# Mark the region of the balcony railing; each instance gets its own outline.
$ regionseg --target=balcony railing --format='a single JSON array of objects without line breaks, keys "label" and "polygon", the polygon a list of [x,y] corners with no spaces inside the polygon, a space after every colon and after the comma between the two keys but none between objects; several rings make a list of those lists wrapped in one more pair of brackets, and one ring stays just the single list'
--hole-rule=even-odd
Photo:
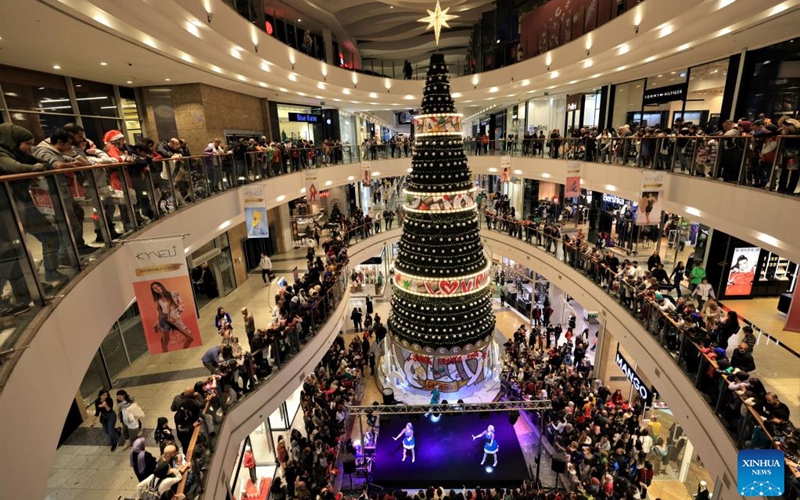
[{"label": "balcony railing", "polygon": [[[0,303],[0,388],[3,384],[17,357],[26,346],[19,343],[22,333],[38,313],[52,302],[82,271],[90,267],[119,240],[133,236],[152,222],[169,216],[218,193],[237,188],[245,184],[329,164],[360,162],[360,150],[352,145],[335,148],[287,148],[273,155],[254,152],[238,158],[231,154],[192,156],[153,160],[149,163],[121,162],[0,176],[0,221],[0,290],[11,289]],[[92,220],[94,234],[85,234],[84,227],[87,220]],[[89,246],[90,238],[103,246]],[[280,161],[271,161],[270,156],[277,156]]]},{"label": "balcony railing", "polygon": [[747,136],[675,136],[630,137],[564,138],[542,139],[485,141],[468,139],[464,141],[465,154],[474,156],[487,155],[559,159],[567,161],[575,160],[590,163],[602,163],[643,169],[660,170],[674,173],[714,179],[739,185],[759,188],[783,194],[800,195],[798,180],[800,176],[800,135],[782,135],[769,137]]},{"label": "balcony railing", "polygon": [[[0,346],[0,364],[25,347],[19,344],[19,337],[29,323],[76,275],[89,266],[118,239],[131,236],[154,220],[160,219],[216,194],[246,184],[311,168],[370,160],[411,158],[414,146],[376,142],[371,144],[275,149],[251,152],[237,157],[232,154],[191,156],[154,160],[146,170],[134,163],[112,163],[42,172],[1,176],[0,207],[4,226],[0,264],[0,287],[10,284],[11,293],[0,302],[0,324],[5,330]],[[464,140],[464,149],[467,156],[506,155],[617,164],[624,167],[658,169],[674,173],[713,178],[743,186],[756,187],[779,193],[795,195],[799,193],[797,161],[799,136],[779,136],[768,139],[775,141],[774,155],[761,155],[765,139],[751,136],[726,137],[714,136],[675,136],[642,139],[635,137],[601,139],[592,144],[583,139],[545,139],[486,141]],[[97,240],[103,247],[89,247],[84,240],[82,223],[89,209]],[[4,362],[0,367],[0,387],[10,366]],[[718,154],[720,147],[733,151]]]},{"label": "balcony railing", "polygon": [[[506,219],[485,211],[482,223],[487,229],[500,231],[531,245],[539,251],[551,253],[595,283],[598,288],[618,301],[660,344],[701,394],[739,448],[781,448],[787,455],[787,472],[800,480],[800,449],[786,441],[791,437],[800,416],[794,415],[791,421],[783,423],[769,422],[763,418],[756,407],[749,405],[742,391],[736,392],[729,388],[732,378],[732,371],[719,364],[713,349],[708,349],[704,340],[705,328],[692,329],[655,299],[655,293],[672,289],[670,285],[663,283],[647,289],[639,282],[626,278],[624,271],[614,271],[603,262],[602,252],[589,245],[578,245],[559,236],[553,236],[554,225],[545,222]],[[757,372],[759,366],[766,367],[767,361],[759,362],[760,358],[769,359],[769,363],[785,367],[798,366],[800,355],[784,348],[765,332],[759,330],[757,326],[746,322],[759,336],[754,351]],[[784,401],[796,401],[800,393],[799,389],[791,393],[773,390]],[[762,405],[764,393],[759,398]],[[769,348],[769,356],[764,355]]]},{"label": "balcony railing", "polygon": [[[302,324],[268,337],[264,348],[245,354],[244,363],[255,363],[260,358],[270,366],[270,373],[267,377],[258,379],[258,387],[268,384],[287,363],[302,353],[303,349],[316,335],[322,325],[326,323],[346,295],[348,273],[346,263],[340,263],[329,287],[314,303],[309,309]],[[223,425],[226,414],[260,392],[256,389],[245,395],[232,404],[225,404],[226,395],[213,391],[205,396],[206,404],[200,417],[197,421],[186,455],[187,462],[191,464],[192,475],[184,474],[176,492],[184,494],[189,500],[202,498],[207,482],[206,470],[216,449],[216,429]],[[238,367],[237,359],[231,359],[233,366]],[[251,375],[254,384],[255,373]],[[248,375],[242,375],[244,381]]]}]

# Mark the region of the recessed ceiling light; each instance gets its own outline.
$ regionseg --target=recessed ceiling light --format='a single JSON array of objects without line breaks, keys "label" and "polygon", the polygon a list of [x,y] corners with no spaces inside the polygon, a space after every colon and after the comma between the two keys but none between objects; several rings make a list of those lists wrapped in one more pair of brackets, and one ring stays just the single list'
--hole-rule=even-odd
[{"label": "recessed ceiling light", "polygon": [[169,78],[165,78],[165,81],[169,82],[172,80]]},{"label": "recessed ceiling light", "polygon": [[54,65],[53,68],[55,70],[59,70],[61,69],[60,65]]},{"label": "recessed ceiling light", "polygon": [[128,80],[126,83],[129,84],[133,84],[133,81]]},{"label": "recessed ceiling light", "polygon": [[100,62],[100,65],[102,66],[106,66],[109,64],[106,62]]},{"label": "recessed ceiling light", "polygon": [[298,22],[302,22],[302,21],[299,17],[297,20]]},{"label": "recessed ceiling light", "polygon": [[76,84],[75,86],[76,88],[80,88],[83,86],[80,84]]}]

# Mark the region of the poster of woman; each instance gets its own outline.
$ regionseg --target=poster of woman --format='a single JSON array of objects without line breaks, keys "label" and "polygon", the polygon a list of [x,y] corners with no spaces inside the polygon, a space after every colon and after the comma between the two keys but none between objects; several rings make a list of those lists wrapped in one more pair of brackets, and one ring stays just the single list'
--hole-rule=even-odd
[{"label": "poster of woman", "polygon": [[[155,354],[195,347],[202,345],[202,341],[193,305],[191,285],[188,277],[175,277],[134,283],[134,289],[137,297],[145,297],[150,296],[150,300],[140,300],[138,303],[147,342],[150,353]],[[184,297],[189,297],[191,309],[188,309]]]},{"label": "poster of woman", "polygon": [[125,245],[132,283],[140,314],[148,349],[151,354],[157,354],[201,346],[202,344],[195,303],[185,255],[182,235],[168,237],[127,241]]},{"label": "poster of woman", "polygon": [[755,278],[755,269],[761,249],[758,247],[747,247],[745,248],[735,248],[732,257],[732,264],[728,271],[728,274],[725,291],[725,296],[749,296],[751,292],[753,282]]},{"label": "poster of woman", "polygon": [[661,217],[661,204],[659,200],[660,192],[644,192],[642,197],[639,201],[638,206],[638,213],[636,219],[636,225],[656,225],[660,223]]}]

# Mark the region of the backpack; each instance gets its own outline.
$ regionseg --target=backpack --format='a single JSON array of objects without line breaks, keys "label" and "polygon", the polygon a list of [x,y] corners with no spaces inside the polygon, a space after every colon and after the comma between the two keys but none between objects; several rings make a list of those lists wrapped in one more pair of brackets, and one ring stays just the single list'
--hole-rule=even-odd
[{"label": "backpack", "polygon": [[141,500],[160,500],[161,496],[158,490],[159,485],[161,480],[155,477],[153,477],[148,483],[145,489],[141,495]]}]

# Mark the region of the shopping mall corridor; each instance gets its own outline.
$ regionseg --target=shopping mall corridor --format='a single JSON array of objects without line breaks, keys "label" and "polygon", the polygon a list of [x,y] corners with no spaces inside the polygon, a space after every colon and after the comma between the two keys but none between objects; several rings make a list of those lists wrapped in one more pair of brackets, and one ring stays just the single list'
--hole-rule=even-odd
[{"label": "shopping mall corridor", "polygon": [[[173,414],[170,408],[173,398],[187,387],[208,376],[208,372],[203,366],[200,359],[206,350],[220,338],[213,323],[217,307],[224,307],[231,316],[235,334],[246,349],[247,342],[240,310],[246,306],[254,316],[257,328],[263,327],[271,316],[269,297],[271,286],[265,286],[258,272],[254,272],[229,295],[211,300],[200,309],[200,326],[204,346],[164,354],[140,356],[114,383],[112,394],[119,389],[124,389],[137,401],[146,415],[142,420],[143,428],[142,436],[147,437],[148,450],[157,456],[159,449],[153,445],[153,433],[158,417],[166,416],[174,429]],[[89,419],[70,436],[58,450],[47,486],[47,499],[116,500],[120,498],[134,498],[137,481],[129,462],[130,447],[123,450],[122,445],[114,452],[109,451],[108,440],[99,424],[93,426],[92,405]],[[306,249],[300,248],[284,254],[273,256],[273,271],[278,277],[290,275],[295,265],[304,269]]]}]

